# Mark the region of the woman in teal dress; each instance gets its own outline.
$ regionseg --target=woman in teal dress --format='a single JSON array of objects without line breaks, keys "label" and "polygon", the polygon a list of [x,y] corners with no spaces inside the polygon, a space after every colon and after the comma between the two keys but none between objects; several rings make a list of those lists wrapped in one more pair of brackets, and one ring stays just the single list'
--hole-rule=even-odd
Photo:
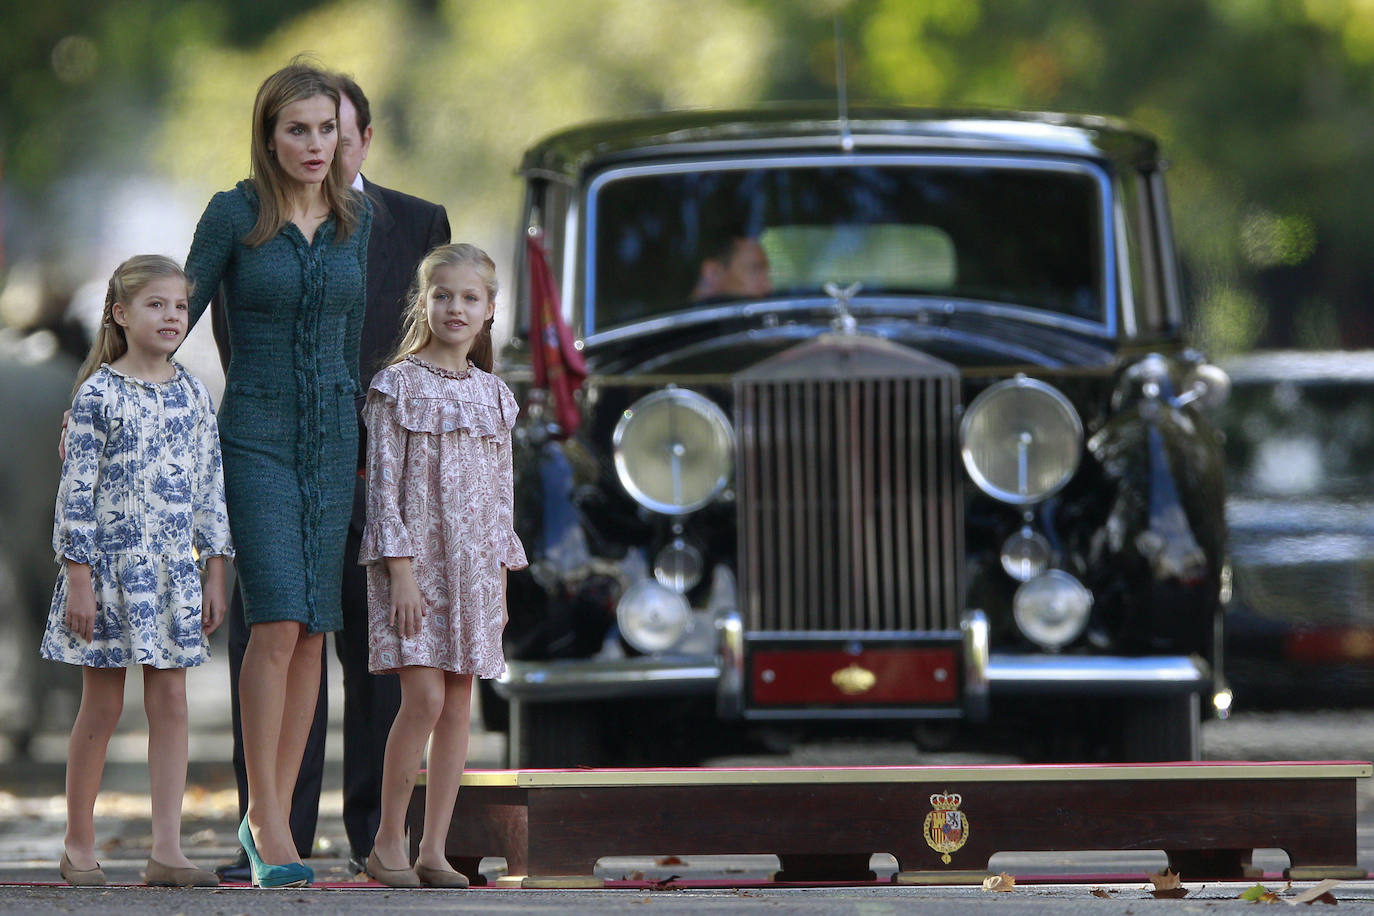
[{"label": "woman in teal dress", "polygon": [[238,832],[253,867],[254,884],[293,887],[313,880],[313,872],[299,861],[288,825],[289,807],[318,694],[323,634],[341,628],[340,592],[345,538],[352,505],[357,457],[356,392],[371,205],[345,185],[337,149],[338,92],[328,73],[294,62],[262,83],[254,107],[250,179],[214,196],[198,224],[185,269],[192,281],[191,320],[197,320],[222,284],[231,350],[219,420],[229,521],[238,550],[237,569],[250,634],[240,677],[240,702],[248,793],[247,814]]}]

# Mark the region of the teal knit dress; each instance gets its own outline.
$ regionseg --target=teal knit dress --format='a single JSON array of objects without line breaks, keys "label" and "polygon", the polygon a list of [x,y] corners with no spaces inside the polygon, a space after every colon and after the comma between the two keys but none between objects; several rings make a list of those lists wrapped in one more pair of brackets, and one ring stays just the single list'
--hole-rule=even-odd
[{"label": "teal knit dress", "polygon": [[370,203],[364,203],[358,229],[344,240],[336,239],[337,222],[332,215],[317,229],[310,243],[290,221],[270,240],[252,249],[242,243],[257,218],[257,197],[251,181],[214,195],[198,224],[185,269],[193,285],[190,321],[195,323],[222,282],[231,352],[218,418],[230,528],[237,550],[236,566],[248,623],[297,620],[313,633],[339,630],[342,624],[340,592],[346,531],[351,512],[357,465],[357,418],[359,340],[364,312],[366,255],[371,219]]}]

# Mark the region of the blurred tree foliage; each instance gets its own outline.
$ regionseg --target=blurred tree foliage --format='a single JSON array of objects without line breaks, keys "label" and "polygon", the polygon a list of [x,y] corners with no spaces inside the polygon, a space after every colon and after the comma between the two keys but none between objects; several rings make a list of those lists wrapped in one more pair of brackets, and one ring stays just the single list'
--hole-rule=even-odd
[{"label": "blurred tree foliage", "polygon": [[[0,160],[9,208],[40,222],[57,186],[95,170],[153,175],[206,197],[247,171],[248,117],[255,88],[264,76],[302,50],[355,76],[372,97],[377,134],[366,170],[371,178],[448,204],[456,234],[508,254],[520,190],[510,176],[523,147],[543,133],[585,119],[670,107],[745,105],[761,101],[834,96],[836,19],[843,27],[850,98],[910,104],[1087,111],[1126,116],[1159,135],[1170,158],[1175,215],[1196,310],[1198,342],[1218,352],[1261,346],[1374,346],[1371,182],[1374,154],[1374,7],[1366,0],[1049,0],[486,0],[112,0],[105,2],[10,2],[0,34]],[[11,218],[5,226],[12,250],[19,231]]]}]

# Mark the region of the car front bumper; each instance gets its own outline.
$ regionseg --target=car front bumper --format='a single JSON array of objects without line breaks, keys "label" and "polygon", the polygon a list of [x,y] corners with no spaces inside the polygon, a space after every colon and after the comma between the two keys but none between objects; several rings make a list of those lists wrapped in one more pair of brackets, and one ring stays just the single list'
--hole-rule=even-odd
[{"label": "car front bumper", "polygon": [[[1189,656],[1126,657],[1122,656],[1038,656],[992,653],[984,670],[988,694],[1052,696],[1170,696],[1209,690],[1213,677],[1205,661]],[[672,660],[643,657],[609,661],[564,660],[537,662],[509,661],[506,672],[495,684],[497,692],[510,701],[545,702],[673,696],[718,696],[730,673],[719,660]],[[816,710],[815,718],[828,718],[832,710]],[[737,708],[744,718],[752,717],[743,708],[742,696]]]}]

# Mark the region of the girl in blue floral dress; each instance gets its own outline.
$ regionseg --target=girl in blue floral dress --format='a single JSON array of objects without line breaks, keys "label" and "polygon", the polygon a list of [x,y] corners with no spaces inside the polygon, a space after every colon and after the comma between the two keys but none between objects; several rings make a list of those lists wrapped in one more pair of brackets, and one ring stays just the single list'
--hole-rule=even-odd
[{"label": "girl in blue floral dress", "polygon": [[207,657],[206,635],[220,624],[226,609],[225,560],[232,556],[217,431],[212,404],[204,385],[169,358],[186,336],[189,312],[187,279],[176,262],[162,256],[139,256],[122,263],[111,278],[96,340],[81,370],[65,438],[65,458],[56,504],[53,543],[60,571],[41,648],[42,657],[83,666],[82,700],[70,738],[66,779],[67,827],[60,871],[72,885],[102,885],[106,879],[95,859],[93,811],[110,738],[121,715],[126,668],[142,665],[148,727],[153,844],[145,875],[148,885],[197,886],[218,884],[214,874],[195,867],[180,849],[181,805],[185,785],[188,741],[184,669],[201,664]]}]

